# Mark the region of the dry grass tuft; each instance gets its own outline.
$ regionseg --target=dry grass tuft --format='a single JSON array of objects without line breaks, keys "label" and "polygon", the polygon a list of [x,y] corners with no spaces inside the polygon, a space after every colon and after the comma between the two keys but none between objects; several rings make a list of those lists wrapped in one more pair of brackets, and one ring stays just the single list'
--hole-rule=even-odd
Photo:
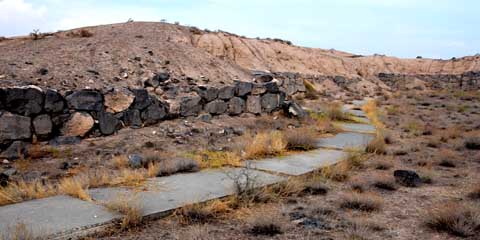
[{"label": "dry grass tuft", "polygon": [[86,29],[82,29],[75,31],[71,31],[66,34],[69,37],[73,37],[88,38],[93,36],[93,33],[91,32]]},{"label": "dry grass tuft", "polygon": [[296,129],[291,129],[286,131],[285,134],[285,140],[287,144],[286,147],[289,150],[305,150],[303,151],[310,150],[316,148],[317,137],[315,131],[315,129],[311,128],[300,128]]},{"label": "dry grass tuft", "polygon": [[279,131],[271,131],[269,132],[263,132],[259,133],[252,137],[250,135],[249,143],[251,144],[246,145],[245,152],[245,159],[255,159],[269,156],[273,156],[278,155],[284,152],[288,143],[285,140],[284,135]]},{"label": "dry grass tuft", "polygon": [[218,168],[226,166],[241,166],[241,157],[236,152],[222,151],[214,151],[204,150],[199,153],[194,155],[193,158],[197,161],[201,168]]},{"label": "dry grass tuft", "polygon": [[349,171],[351,170],[348,166],[348,165],[343,162],[340,162],[340,163],[326,167],[321,170],[321,176],[328,179],[339,182],[343,182],[349,178]]},{"label": "dry grass tuft", "polygon": [[32,240],[37,239],[39,238],[35,238],[33,234],[31,229],[27,227],[24,223],[17,223],[13,228],[9,228],[7,229],[7,233],[0,233],[0,240]]},{"label": "dry grass tuft", "polygon": [[259,212],[250,217],[249,221],[249,232],[254,235],[273,236],[283,233],[284,224],[282,221],[282,217],[279,213],[265,212]]},{"label": "dry grass tuft", "polygon": [[386,144],[385,139],[381,133],[379,132],[378,131],[374,139],[368,143],[367,147],[366,148],[366,152],[370,153],[381,154],[385,154],[386,152]]},{"label": "dry grass tuft", "polygon": [[375,100],[368,100],[366,104],[362,106],[362,109],[366,114],[368,118],[372,123],[372,124],[376,126],[377,129],[385,129],[385,127],[381,120],[380,119],[380,115],[378,109],[377,104]]},{"label": "dry grass tuft", "polygon": [[180,223],[185,225],[192,224],[204,224],[212,221],[215,217],[215,216],[212,211],[211,212],[209,208],[207,208],[205,204],[201,203],[195,203],[197,204],[192,204],[188,205],[176,210],[174,214],[177,218]]},{"label": "dry grass tuft", "polygon": [[383,204],[383,201],[381,197],[372,193],[347,193],[349,194],[344,194],[340,200],[340,207],[344,209],[349,209],[367,212],[371,212],[380,210]]},{"label": "dry grass tuft", "polygon": [[30,182],[20,181],[16,183],[9,183],[9,185],[5,187],[0,188],[0,206],[11,204],[24,201],[48,197],[56,194],[56,189],[52,185],[48,184],[44,184],[39,181]]},{"label": "dry grass tuft", "polygon": [[462,203],[448,203],[439,206],[429,211],[429,212],[425,217],[425,221],[426,225],[432,229],[439,231],[443,231],[456,236],[463,237],[467,237],[476,235],[480,234],[480,207],[477,205]]},{"label": "dry grass tuft", "polygon": [[372,181],[371,186],[372,186],[378,189],[390,191],[394,191],[397,190],[397,186],[395,180],[390,176],[382,175],[378,175],[380,176],[376,176]]},{"label": "dry grass tuft", "polygon": [[121,228],[122,230],[131,228],[140,225],[142,221],[143,217],[143,207],[140,201],[135,197],[128,197],[124,195],[120,195],[112,200],[112,201],[105,203],[105,206],[112,211],[120,212],[124,215],[121,224]]},{"label": "dry grass tuft", "polygon": [[111,161],[112,166],[116,168],[117,169],[123,169],[128,167],[129,165],[128,161],[128,157],[124,155],[117,155],[112,158]]},{"label": "dry grass tuft", "polygon": [[351,121],[351,115],[343,111],[342,104],[340,103],[331,103],[333,104],[329,104],[325,109],[324,113],[326,117],[332,121]]},{"label": "dry grass tuft", "polygon": [[393,166],[393,164],[391,160],[381,159],[383,160],[378,160],[372,163],[373,168],[377,170],[388,170],[392,168]]},{"label": "dry grass tuft", "polygon": [[80,177],[73,177],[71,178],[66,178],[61,180],[59,184],[59,192],[69,195],[73,197],[78,198],[85,201],[92,201],[91,197],[90,196],[87,192],[87,188],[86,184],[88,184],[87,179],[88,178]]},{"label": "dry grass tuft", "polygon": [[211,235],[210,237],[209,231],[207,227],[202,225],[192,225],[194,226],[190,226],[186,229],[187,230],[180,233],[176,234],[175,239],[194,240],[209,240],[214,239]]}]

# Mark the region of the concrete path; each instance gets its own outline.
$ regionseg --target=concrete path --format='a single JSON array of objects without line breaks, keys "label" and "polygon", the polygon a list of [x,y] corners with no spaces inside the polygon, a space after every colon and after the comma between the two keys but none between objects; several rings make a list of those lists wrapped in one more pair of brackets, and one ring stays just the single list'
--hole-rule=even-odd
[{"label": "concrete path", "polygon": [[[15,227],[16,223],[22,223],[38,237],[53,237],[63,239],[69,239],[102,229],[120,219],[122,215],[118,213],[113,213],[104,208],[102,204],[110,202],[123,196],[129,199],[137,200],[143,208],[143,215],[152,218],[161,217],[167,214],[172,210],[190,204],[221,198],[235,193],[236,182],[244,183],[246,175],[255,179],[257,188],[286,180],[286,176],[299,176],[336,163],[342,160],[348,155],[344,150],[348,148],[363,148],[374,138],[375,129],[371,124],[335,123],[345,131],[329,138],[319,139],[317,144],[320,149],[308,152],[273,158],[246,162],[244,168],[228,168],[212,170],[205,170],[196,173],[178,174],[170,176],[150,179],[141,190],[117,187],[88,190],[95,202],[87,202],[66,196],[57,196],[0,207],[0,233],[4,235]],[[362,111],[356,110],[352,113],[360,118],[365,119]],[[357,107],[365,102],[357,101],[352,104]]]}]

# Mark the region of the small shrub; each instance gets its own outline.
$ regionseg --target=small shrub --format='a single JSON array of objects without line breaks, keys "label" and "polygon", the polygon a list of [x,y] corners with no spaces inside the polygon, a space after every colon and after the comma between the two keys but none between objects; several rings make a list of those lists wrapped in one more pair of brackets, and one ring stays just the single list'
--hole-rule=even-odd
[{"label": "small shrub", "polygon": [[312,83],[307,80],[305,80],[303,81],[306,89],[305,97],[306,99],[315,100],[319,98],[319,94],[318,92]]},{"label": "small shrub", "polygon": [[388,160],[378,160],[380,161],[375,161],[373,164],[373,168],[377,170],[388,170],[392,168],[393,166],[392,162]]},{"label": "small shrub", "polygon": [[386,145],[384,137],[379,133],[377,133],[376,137],[371,141],[368,144],[366,148],[366,152],[370,153],[381,154],[385,154],[386,152]]},{"label": "small shrub", "polygon": [[207,208],[206,209],[205,204],[197,203],[195,204],[191,204],[183,207],[177,210],[176,210],[174,215],[179,219],[180,223],[187,225],[188,224],[204,224],[212,221],[214,217],[213,213]]},{"label": "small shrub", "polygon": [[278,214],[274,214],[270,213],[260,212],[251,217],[249,221],[249,232],[254,235],[274,236],[283,233],[283,224],[281,221],[281,216]]},{"label": "small shrub", "polygon": [[124,155],[116,155],[118,156],[114,156],[111,160],[111,164],[117,169],[122,169],[127,168],[129,164],[128,161],[128,157]]},{"label": "small shrub", "polygon": [[140,201],[134,197],[130,198],[124,195],[119,195],[111,201],[104,204],[108,209],[122,213],[124,215],[121,224],[121,229],[128,229],[140,225],[143,219],[143,207]]},{"label": "small shrub", "polygon": [[443,159],[437,164],[440,166],[450,168],[455,168],[456,166],[456,165],[452,160],[448,159]]},{"label": "small shrub", "polygon": [[195,160],[180,158],[169,158],[171,159],[164,160],[155,164],[158,166],[157,175],[158,176],[164,176],[171,175],[175,173],[184,172],[196,172],[200,170],[200,164]]},{"label": "small shrub", "polygon": [[349,178],[349,172],[350,170],[347,165],[341,162],[341,163],[323,168],[321,171],[321,176],[328,179],[339,182],[343,182]]},{"label": "small shrub", "polygon": [[48,184],[44,184],[39,181],[28,182],[20,181],[16,183],[10,183],[5,187],[0,187],[0,206],[15,203],[34,199],[38,199],[48,197],[56,194],[56,190],[52,185]]},{"label": "small shrub", "polygon": [[306,183],[305,182],[303,193],[305,193],[313,195],[323,195],[327,194],[328,190],[329,190],[327,186],[323,183],[320,181],[310,181]]},{"label": "small shrub", "polygon": [[350,193],[342,196],[342,199],[340,199],[340,207],[344,209],[349,209],[367,212],[371,212],[380,210],[383,204],[383,200],[378,196],[370,193]]},{"label": "small shrub", "polygon": [[301,128],[299,129],[295,129],[287,130],[285,133],[285,139],[287,144],[286,147],[289,150],[310,150],[316,148],[317,140],[316,133],[315,135],[315,130],[310,128]]},{"label": "small shrub", "polygon": [[394,179],[391,178],[386,176],[378,176],[378,177],[374,179],[371,185],[379,189],[390,191],[394,191],[397,190],[397,187]]},{"label": "small shrub", "polygon": [[350,240],[366,240],[370,239],[369,237],[371,234],[367,226],[364,225],[366,224],[356,223],[358,222],[354,222],[349,224],[348,224],[346,229],[345,232],[345,239]]},{"label": "small shrub", "polygon": [[344,112],[342,108],[342,104],[338,103],[333,103],[329,105],[328,105],[325,110],[324,112],[326,117],[331,120],[334,121],[350,121],[351,119],[350,115],[348,113]]},{"label": "small shrub", "polygon": [[75,31],[71,31],[66,34],[69,37],[86,38],[92,37],[93,35],[93,33],[86,29],[82,29]]},{"label": "small shrub", "polygon": [[478,206],[461,203],[447,203],[431,210],[429,212],[425,217],[425,221],[426,225],[432,229],[439,231],[443,231],[456,236],[463,237],[467,237],[476,235],[480,234],[480,209]]},{"label": "small shrub", "polygon": [[192,225],[194,226],[189,226],[186,230],[180,233],[175,234],[175,239],[195,240],[209,240],[214,239],[211,235],[210,237],[209,231],[207,227],[202,225]]},{"label": "small shrub", "polygon": [[264,132],[256,134],[251,140],[250,144],[246,145],[245,152],[245,159],[252,159],[264,157],[269,156],[278,155],[284,152],[286,148],[287,144],[282,133],[279,131],[273,131],[269,132]]}]

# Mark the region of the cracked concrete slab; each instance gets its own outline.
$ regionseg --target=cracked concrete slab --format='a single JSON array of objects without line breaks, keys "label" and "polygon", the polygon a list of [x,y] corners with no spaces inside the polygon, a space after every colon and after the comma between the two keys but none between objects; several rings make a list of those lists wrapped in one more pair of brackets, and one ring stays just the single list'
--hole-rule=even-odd
[{"label": "cracked concrete slab", "polygon": [[317,142],[318,147],[326,148],[343,149],[364,149],[368,144],[374,137],[374,136],[370,134],[351,132],[344,133],[340,133],[332,137],[319,139]]},{"label": "cracked concrete slab", "polygon": [[361,123],[352,123],[336,122],[334,124],[342,129],[342,130],[347,131],[353,132],[368,133],[376,133],[376,129],[373,125]]}]

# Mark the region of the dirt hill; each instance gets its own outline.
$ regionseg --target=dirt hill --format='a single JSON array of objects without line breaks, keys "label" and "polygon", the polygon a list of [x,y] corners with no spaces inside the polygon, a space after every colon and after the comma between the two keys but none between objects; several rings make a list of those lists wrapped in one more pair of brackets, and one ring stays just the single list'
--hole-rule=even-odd
[{"label": "dirt hill", "polygon": [[340,75],[348,78],[357,77],[368,79],[374,78],[380,73],[419,74],[460,74],[464,72],[480,70],[480,56],[465,57],[460,59],[446,60],[420,59],[402,59],[384,56],[363,56],[332,50],[327,50],[295,46],[284,40],[246,38],[224,32],[207,32],[194,28],[164,23],[142,22],[127,23],[89,27],[43,35],[37,41],[30,37],[21,37],[0,41],[0,86],[31,84],[65,90],[75,88],[107,88],[111,86],[143,86],[144,80],[151,78],[156,73],[166,71],[181,81],[189,77],[211,83],[230,82],[235,79],[248,80],[252,78],[251,70],[278,72],[294,72],[303,74],[326,75]]}]

